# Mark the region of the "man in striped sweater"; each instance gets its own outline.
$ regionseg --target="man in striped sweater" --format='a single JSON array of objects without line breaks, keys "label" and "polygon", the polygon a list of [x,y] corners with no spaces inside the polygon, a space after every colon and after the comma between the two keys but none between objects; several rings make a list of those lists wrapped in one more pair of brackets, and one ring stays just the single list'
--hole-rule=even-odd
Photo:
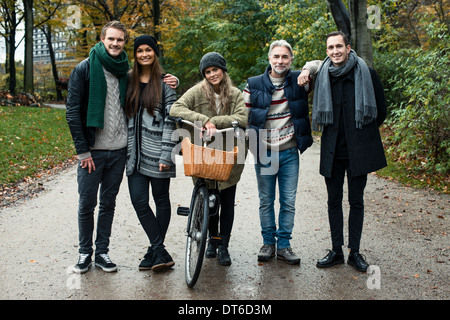
[{"label": "man in striped sweater", "polygon": [[[296,194],[297,190],[299,170],[299,154],[305,151],[312,143],[307,96],[305,89],[297,85],[298,72],[289,70],[293,60],[293,52],[289,43],[283,40],[277,40],[271,44],[268,56],[270,64],[263,75],[249,78],[243,93],[245,102],[249,112],[249,121],[250,137],[258,137],[250,140],[250,149],[255,157],[255,168],[257,179],[260,202],[259,211],[263,241],[263,245],[258,255],[258,261],[268,261],[277,254],[277,258],[285,261],[290,264],[300,264],[300,259],[291,248],[290,241],[294,223]],[[277,229],[274,208],[277,181],[279,186],[280,201],[280,208]]]}]

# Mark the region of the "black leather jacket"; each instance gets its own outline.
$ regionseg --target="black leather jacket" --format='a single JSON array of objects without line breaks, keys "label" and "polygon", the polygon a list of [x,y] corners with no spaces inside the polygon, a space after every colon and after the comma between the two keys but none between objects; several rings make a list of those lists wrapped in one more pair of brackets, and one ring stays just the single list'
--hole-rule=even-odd
[{"label": "black leather jacket", "polygon": [[87,112],[89,93],[89,69],[90,71],[89,57],[78,64],[72,71],[69,79],[66,106],[66,119],[73,139],[77,154],[80,154],[88,152],[95,142],[95,128],[90,128],[86,127],[87,119]]}]

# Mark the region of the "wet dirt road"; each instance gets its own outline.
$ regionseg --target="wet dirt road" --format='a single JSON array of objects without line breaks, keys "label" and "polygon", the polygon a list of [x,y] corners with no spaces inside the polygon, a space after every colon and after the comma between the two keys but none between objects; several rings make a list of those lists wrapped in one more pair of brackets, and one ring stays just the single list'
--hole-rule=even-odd
[{"label": "wet dirt road", "polygon": [[191,178],[184,177],[182,166],[178,166],[178,177],[172,180],[171,191],[173,214],[166,241],[167,248],[176,263],[173,269],[163,273],[138,271],[138,265],[146,250],[147,241],[130,201],[125,177],[118,199],[110,247],[110,256],[119,268],[117,273],[108,274],[94,267],[87,274],[77,275],[70,271],[78,256],[77,201],[76,169],[72,167],[44,182],[45,190],[37,197],[0,211],[0,249],[2,256],[0,267],[0,299],[7,300],[219,300],[448,300],[450,296],[449,269],[450,243],[448,235],[449,227],[449,196],[411,189],[370,175],[366,190],[366,215],[361,250],[374,270],[372,274],[358,272],[346,264],[326,269],[316,269],[315,262],[326,254],[330,244],[326,205],[326,193],[323,178],[318,174],[319,146],[315,144],[302,155],[296,217],[292,243],[293,250],[301,257],[301,266],[291,266],[276,260],[261,264],[256,257],[262,243],[258,215],[258,198],[252,157],[250,156],[237,190],[235,222],[230,247],[232,262],[231,267],[222,267],[214,260],[206,259],[197,285],[192,290],[186,286],[184,278],[184,259],[186,218],[175,214],[177,205],[188,205],[192,188]]}]

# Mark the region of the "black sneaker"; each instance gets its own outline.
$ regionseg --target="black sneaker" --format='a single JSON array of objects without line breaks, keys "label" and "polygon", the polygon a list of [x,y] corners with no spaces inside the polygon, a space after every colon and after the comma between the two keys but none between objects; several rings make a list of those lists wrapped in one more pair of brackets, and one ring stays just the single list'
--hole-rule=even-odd
[{"label": "black sneaker", "polygon": [[152,249],[153,248],[149,247],[146,254],[145,253],[144,257],[139,266],[139,270],[151,270],[153,266],[153,260]]},{"label": "black sneaker", "polygon": [[92,264],[91,254],[80,254],[77,264],[73,266],[73,271],[80,274],[84,273],[88,271]]},{"label": "black sneaker", "polygon": [[95,257],[95,265],[103,269],[103,271],[108,272],[113,272],[117,271],[117,267],[116,264],[113,263],[109,257],[108,254],[100,254]]}]

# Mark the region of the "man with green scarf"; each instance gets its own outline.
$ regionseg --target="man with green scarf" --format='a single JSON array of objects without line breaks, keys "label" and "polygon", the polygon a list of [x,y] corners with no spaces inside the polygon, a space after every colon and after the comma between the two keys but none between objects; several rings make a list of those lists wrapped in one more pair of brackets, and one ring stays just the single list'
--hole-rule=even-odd
[{"label": "man with green scarf", "polygon": [[66,116],[79,160],[77,175],[79,199],[78,214],[79,238],[79,259],[73,270],[78,273],[83,273],[89,270],[92,263],[94,222],[94,210],[97,204],[97,196],[99,188],[99,206],[95,245],[95,264],[107,272],[117,271],[117,266],[109,259],[108,250],[115,207],[116,197],[122,180],[126,158],[127,135],[126,126],[126,119],[123,109],[125,99],[129,66],[128,58],[124,49],[127,39],[127,31],[125,26],[116,20],[106,24],[101,30],[101,41],[90,50],[89,58],[84,60],[74,68],[69,79]]},{"label": "man with green scarf", "polygon": [[[79,199],[78,214],[79,236],[79,258],[77,263],[73,268],[74,272],[81,273],[88,271],[92,263],[94,220],[94,210],[97,204],[97,195],[99,190],[99,204],[96,239],[95,264],[107,272],[117,271],[117,267],[110,259],[108,253],[109,241],[114,214],[116,199],[124,173],[127,151],[127,126],[124,108],[127,85],[127,75],[130,68],[127,53],[123,50],[128,38],[126,27],[120,21],[111,21],[104,25],[101,32],[101,41],[94,46],[90,51],[89,57],[77,65],[70,75],[66,105],[66,117],[73,139],[79,161],[77,175]],[[163,80],[173,88],[178,86],[178,79],[168,73]]]},{"label": "man with green scarf", "polygon": [[350,206],[348,225],[349,234],[348,246],[350,250],[347,262],[357,270],[365,272],[369,266],[359,251],[364,219],[364,203],[363,199],[368,173],[376,171],[387,165],[379,130],[386,116],[386,105],[383,88],[375,70],[371,69],[351,48],[347,36],[338,30],[327,35],[327,58],[323,61],[312,61],[307,63],[298,79],[298,84],[302,86],[308,83],[310,74],[315,75],[315,81],[312,118],[313,125],[322,132],[320,162],[320,174],[324,176],[328,194],[328,212],[331,234],[332,250],[322,259],[318,260],[317,267],[324,268],[343,263],[344,257],[342,249],[343,241],[343,212],[342,205],[344,176],[347,175],[348,187],[348,199]]}]

